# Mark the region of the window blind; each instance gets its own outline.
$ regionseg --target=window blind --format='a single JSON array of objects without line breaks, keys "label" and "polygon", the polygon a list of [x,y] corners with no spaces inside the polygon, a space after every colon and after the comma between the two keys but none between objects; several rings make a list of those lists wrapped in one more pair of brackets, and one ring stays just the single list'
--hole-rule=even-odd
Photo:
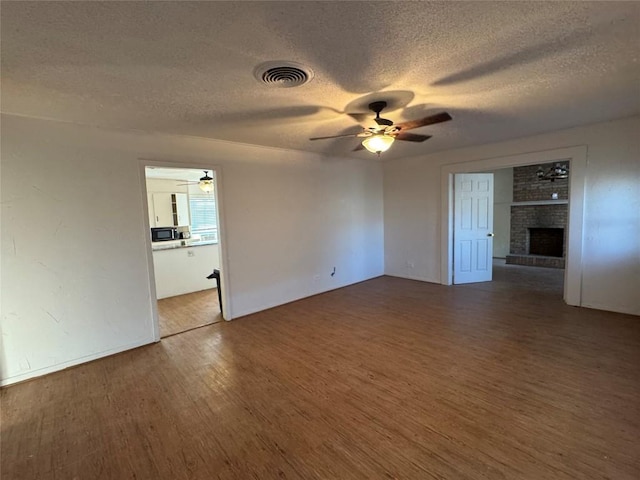
[{"label": "window blind", "polygon": [[192,235],[199,235],[205,240],[213,240],[218,243],[218,230],[216,210],[215,197],[213,194],[189,195],[190,212],[191,218],[191,231]]}]

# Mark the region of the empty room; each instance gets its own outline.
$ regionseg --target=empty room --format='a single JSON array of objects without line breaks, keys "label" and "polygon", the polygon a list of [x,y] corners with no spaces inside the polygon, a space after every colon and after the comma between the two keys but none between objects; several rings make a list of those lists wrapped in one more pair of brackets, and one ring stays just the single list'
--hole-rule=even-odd
[{"label": "empty room", "polygon": [[465,479],[639,479],[640,470],[640,2],[177,1],[1,1],[0,6],[1,107],[0,224],[0,478],[4,479]]}]

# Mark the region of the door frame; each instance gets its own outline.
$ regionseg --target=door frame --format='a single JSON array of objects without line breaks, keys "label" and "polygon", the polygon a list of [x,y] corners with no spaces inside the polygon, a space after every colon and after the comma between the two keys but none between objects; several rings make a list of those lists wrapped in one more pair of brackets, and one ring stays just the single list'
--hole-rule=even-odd
[{"label": "door frame", "polygon": [[568,305],[582,306],[582,273],[584,206],[586,183],[587,147],[584,145],[513,155],[474,160],[460,163],[443,165],[441,169],[441,285],[452,285],[453,281],[453,184],[453,175],[457,173],[479,173],[496,169],[566,161],[570,161],[568,223],[567,228],[567,251],[564,278],[564,300]]},{"label": "door frame", "polygon": [[149,234],[150,228],[148,212],[148,200],[145,167],[152,167],[203,170],[213,171],[214,180],[214,191],[218,221],[218,240],[220,267],[220,276],[222,300],[221,311],[222,318],[228,321],[233,318],[230,300],[232,296],[230,290],[228,259],[226,245],[226,228],[225,223],[222,167],[214,165],[207,165],[203,163],[188,163],[165,161],[143,158],[138,158],[139,166],[139,174],[142,196],[142,205],[144,210],[143,221],[145,232],[145,248],[147,255],[148,286],[153,320],[152,325],[154,339],[157,343],[161,338],[160,334],[155,275],[151,238]]}]

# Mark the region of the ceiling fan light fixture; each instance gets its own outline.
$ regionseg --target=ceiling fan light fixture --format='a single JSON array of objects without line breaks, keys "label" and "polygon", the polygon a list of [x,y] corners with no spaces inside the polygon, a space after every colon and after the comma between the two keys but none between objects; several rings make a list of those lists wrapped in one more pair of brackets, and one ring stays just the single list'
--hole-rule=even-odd
[{"label": "ceiling fan light fixture", "polygon": [[363,140],[362,145],[370,152],[379,154],[388,150],[394,142],[395,138],[391,136],[382,134],[379,134],[368,137]]},{"label": "ceiling fan light fixture", "polygon": [[213,182],[212,180],[203,180],[205,181],[200,181],[198,185],[201,190],[206,193],[210,193],[213,192],[214,187]]},{"label": "ceiling fan light fixture", "polygon": [[198,185],[201,190],[206,193],[211,193],[214,189],[214,185],[213,178],[208,175],[208,171],[205,171],[205,176],[201,177],[199,180]]}]

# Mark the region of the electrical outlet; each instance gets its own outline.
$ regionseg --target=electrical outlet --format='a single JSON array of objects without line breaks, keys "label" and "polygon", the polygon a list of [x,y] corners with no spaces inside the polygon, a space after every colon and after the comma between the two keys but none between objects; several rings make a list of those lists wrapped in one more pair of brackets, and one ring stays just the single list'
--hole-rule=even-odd
[{"label": "electrical outlet", "polygon": [[194,251],[188,250],[187,252],[187,256],[190,257],[194,257],[195,255]]},{"label": "electrical outlet", "polygon": [[406,261],[408,262],[406,263],[408,268],[413,269],[415,266],[414,262],[410,261]]},{"label": "electrical outlet", "polygon": [[315,280],[313,281],[319,281],[320,279],[320,275],[314,275],[313,279]]}]

